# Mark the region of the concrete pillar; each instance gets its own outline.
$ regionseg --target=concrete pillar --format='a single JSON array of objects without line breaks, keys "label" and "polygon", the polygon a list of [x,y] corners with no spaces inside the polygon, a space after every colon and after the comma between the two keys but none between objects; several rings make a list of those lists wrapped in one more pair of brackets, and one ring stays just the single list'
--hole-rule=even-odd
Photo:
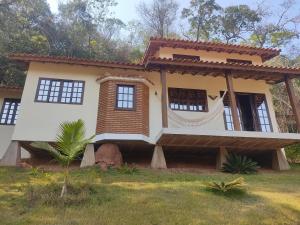
[{"label": "concrete pillar", "polygon": [[82,161],[81,160],[81,164],[80,167],[82,168],[91,166],[95,165],[95,160],[94,145],[92,144],[88,144],[85,149]]},{"label": "concrete pillar", "polygon": [[223,163],[227,162],[226,161],[226,158],[228,154],[228,152],[226,148],[224,147],[220,147],[218,151],[216,164],[216,168],[217,170],[221,170],[222,169]]},{"label": "concrete pillar", "polygon": [[3,157],[0,161],[0,166],[16,166],[20,163],[21,159],[21,147],[19,142],[17,141],[11,141],[11,142],[6,151]]},{"label": "concrete pillar", "polygon": [[273,151],[272,160],[272,168],[275,170],[289,170],[290,168],[289,164],[286,157],[284,149],[283,148],[281,149],[275,149],[277,150]]},{"label": "concrete pillar", "polygon": [[166,161],[165,158],[162,146],[155,146],[152,159],[151,164],[151,168],[156,169],[167,169]]}]

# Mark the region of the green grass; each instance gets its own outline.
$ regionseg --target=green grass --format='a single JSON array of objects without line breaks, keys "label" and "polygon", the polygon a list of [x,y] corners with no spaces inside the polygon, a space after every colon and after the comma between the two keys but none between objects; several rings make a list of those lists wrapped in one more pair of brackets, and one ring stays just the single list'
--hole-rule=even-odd
[{"label": "green grass", "polygon": [[12,168],[0,168],[0,224],[11,224],[15,225],[22,224],[68,224],[72,225],[81,224],[88,225],[92,224],[107,225],[186,225],[207,224],[212,225],[231,224],[248,224],[252,225],[259,224],[300,224],[300,165],[293,167],[292,171],[282,172],[269,172],[243,176],[247,184],[245,192],[234,192],[223,195],[207,190],[202,182],[221,179],[231,180],[239,176],[220,173],[178,173],[167,171],[160,171],[142,170],[126,173],[121,170],[113,170],[106,172],[101,172],[97,167],[83,170],[74,170],[71,174],[73,183],[68,196],[62,200],[58,197],[62,181],[61,175],[56,172],[45,172]]}]

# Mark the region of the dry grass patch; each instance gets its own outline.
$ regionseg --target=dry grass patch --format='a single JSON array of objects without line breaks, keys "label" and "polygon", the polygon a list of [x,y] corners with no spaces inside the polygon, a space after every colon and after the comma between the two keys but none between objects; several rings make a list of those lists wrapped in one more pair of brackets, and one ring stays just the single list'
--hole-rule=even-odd
[{"label": "dry grass patch", "polygon": [[7,168],[0,168],[0,218],[1,224],[77,224],[94,225],[92,224],[111,225],[172,225],[176,224],[185,225],[212,224],[247,224],[251,225],[260,224],[300,224],[300,166],[286,172],[269,172],[243,176],[247,184],[246,192],[242,194],[234,193],[223,196],[206,190],[203,183],[213,180],[233,180],[239,176],[230,175],[217,172],[206,174],[189,173],[185,172],[157,171],[139,169],[139,172],[130,173],[114,170],[102,173],[97,167],[83,170],[73,170],[71,174],[73,182],[68,195],[62,201],[59,197],[61,183],[63,178],[58,172],[48,172]]}]

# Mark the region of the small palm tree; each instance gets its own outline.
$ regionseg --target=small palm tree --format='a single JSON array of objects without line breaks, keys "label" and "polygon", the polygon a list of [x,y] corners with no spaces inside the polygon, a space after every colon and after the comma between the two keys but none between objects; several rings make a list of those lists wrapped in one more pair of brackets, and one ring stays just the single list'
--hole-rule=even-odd
[{"label": "small palm tree", "polygon": [[69,167],[70,163],[76,159],[79,155],[83,153],[86,145],[91,142],[94,137],[93,136],[85,140],[85,126],[83,121],[80,119],[73,122],[65,122],[60,124],[59,131],[56,138],[56,145],[51,145],[46,142],[35,142],[30,145],[36,148],[42,149],[49,152],[64,169],[64,181],[60,197],[63,197],[67,192],[68,181],[69,171]]}]

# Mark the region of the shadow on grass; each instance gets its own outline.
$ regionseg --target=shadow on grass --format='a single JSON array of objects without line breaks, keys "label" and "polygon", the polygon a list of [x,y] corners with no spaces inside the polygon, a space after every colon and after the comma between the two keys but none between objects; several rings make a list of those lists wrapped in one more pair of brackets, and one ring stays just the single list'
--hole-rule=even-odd
[{"label": "shadow on grass", "polygon": [[61,198],[60,194],[62,186],[63,185],[55,183],[51,183],[46,185],[30,185],[26,188],[25,193],[26,202],[28,207],[34,207],[37,205],[41,205],[59,207],[64,207],[69,206],[76,207],[81,207],[85,205],[95,204],[100,205],[108,202],[112,200],[112,197],[108,194],[109,192],[108,188],[103,186],[96,185],[85,183],[74,183],[68,185],[68,192],[65,196]]}]

